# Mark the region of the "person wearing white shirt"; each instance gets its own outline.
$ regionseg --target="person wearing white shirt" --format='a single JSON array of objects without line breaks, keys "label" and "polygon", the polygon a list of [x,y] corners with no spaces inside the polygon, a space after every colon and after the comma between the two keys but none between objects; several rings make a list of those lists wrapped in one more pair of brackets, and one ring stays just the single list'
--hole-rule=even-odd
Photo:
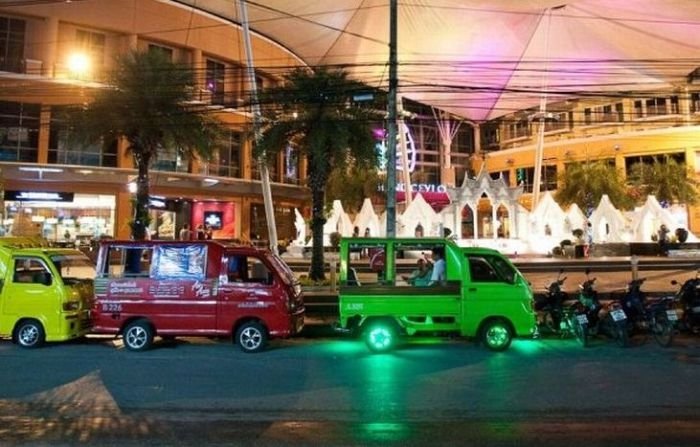
[{"label": "person wearing white shirt", "polygon": [[432,252],[433,266],[432,274],[429,285],[440,285],[444,284],[446,278],[445,265],[444,252],[444,248],[440,247],[435,247]]}]

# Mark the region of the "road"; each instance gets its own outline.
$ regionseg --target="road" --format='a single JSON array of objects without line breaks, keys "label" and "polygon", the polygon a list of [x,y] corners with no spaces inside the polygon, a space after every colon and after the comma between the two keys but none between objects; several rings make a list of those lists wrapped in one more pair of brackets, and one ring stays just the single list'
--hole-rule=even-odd
[{"label": "road", "polygon": [[260,445],[264,446],[343,445],[524,445],[697,446],[700,442],[700,396],[696,385],[700,372],[700,338],[684,337],[667,350],[648,342],[623,349],[603,339],[595,340],[591,348],[583,349],[568,339],[516,340],[508,352],[494,354],[467,340],[432,338],[411,339],[394,352],[382,355],[370,354],[359,340],[330,336],[326,326],[311,326],[304,337],[273,342],[265,353],[246,355],[222,340],[186,339],[160,344],[143,354],[124,351],[120,341],[94,337],[82,342],[52,345],[36,350],[23,350],[6,341],[0,342],[0,445]]}]

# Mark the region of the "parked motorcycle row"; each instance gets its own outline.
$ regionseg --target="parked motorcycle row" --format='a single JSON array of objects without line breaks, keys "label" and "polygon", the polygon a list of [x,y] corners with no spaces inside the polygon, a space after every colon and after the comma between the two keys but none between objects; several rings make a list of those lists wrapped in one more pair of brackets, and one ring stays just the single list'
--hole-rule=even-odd
[{"label": "parked motorcycle row", "polygon": [[[646,278],[635,278],[628,283],[625,294],[620,298],[601,302],[595,286],[596,278],[591,276],[590,268],[585,270],[586,279],[581,283],[576,297],[571,297],[562,289],[566,279],[562,268],[556,278],[545,289],[545,293],[536,303],[540,332],[557,335],[563,338],[570,337],[574,338],[585,348],[594,337],[604,337],[615,342],[622,347],[626,347],[633,343],[642,343],[651,337],[662,347],[669,347],[673,342],[674,336],[681,331],[700,333],[700,272],[683,283],[675,294],[658,298],[649,298],[642,288]],[[679,285],[678,281],[672,280],[671,285]]]}]

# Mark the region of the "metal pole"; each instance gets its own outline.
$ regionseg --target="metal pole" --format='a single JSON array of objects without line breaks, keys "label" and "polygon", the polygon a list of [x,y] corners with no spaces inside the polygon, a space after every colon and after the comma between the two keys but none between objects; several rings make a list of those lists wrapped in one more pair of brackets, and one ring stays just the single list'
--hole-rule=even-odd
[{"label": "metal pole", "polygon": [[390,0],[390,29],[389,52],[389,82],[387,136],[387,177],[386,181],[387,185],[386,210],[387,221],[386,222],[386,237],[391,238],[395,237],[396,233],[396,153],[397,131],[397,88],[398,84],[397,73],[397,0]]},{"label": "metal pole", "polygon": [[[247,4],[246,0],[238,0],[244,34],[243,34],[247,63],[246,69],[249,82],[253,113],[254,144],[258,143],[261,137],[261,128],[260,130],[261,116],[260,105],[258,99],[256,80],[253,62],[253,57],[248,18],[247,11]],[[268,168],[265,154],[261,154],[258,161],[261,180],[266,219],[268,230],[269,248],[275,254],[279,253],[277,247],[278,243],[273,202]]]}]

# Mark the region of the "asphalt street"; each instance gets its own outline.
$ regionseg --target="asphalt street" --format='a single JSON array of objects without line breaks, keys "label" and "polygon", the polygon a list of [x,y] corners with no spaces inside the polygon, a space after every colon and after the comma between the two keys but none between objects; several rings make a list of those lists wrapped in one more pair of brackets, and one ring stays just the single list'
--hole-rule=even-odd
[{"label": "asphalt street", "polygon": [[119,340],[96,338],[32,350],[23,350],[6,341],[0,342],[0,445],[263,445],[268,446],[337,445],[524,445],[697,446],[700,441],[700,396],[696,386],[700,371],[700,338],[682,336],[671,348],[662,349],[651,340],[636,339],[634,346],[623,349],[601,337],[584,350],[571,339],[516,340],[509,351],[495,354],[472,342],[453,338],[413,338],[390,354],[370,354],[360,340],[330,336],[327,326],[311,326],[303,338],[274,341],[265,353],[245,355],[227,341],[195,338],[158,343],[154,349],[141,353],[126,352]]}]

